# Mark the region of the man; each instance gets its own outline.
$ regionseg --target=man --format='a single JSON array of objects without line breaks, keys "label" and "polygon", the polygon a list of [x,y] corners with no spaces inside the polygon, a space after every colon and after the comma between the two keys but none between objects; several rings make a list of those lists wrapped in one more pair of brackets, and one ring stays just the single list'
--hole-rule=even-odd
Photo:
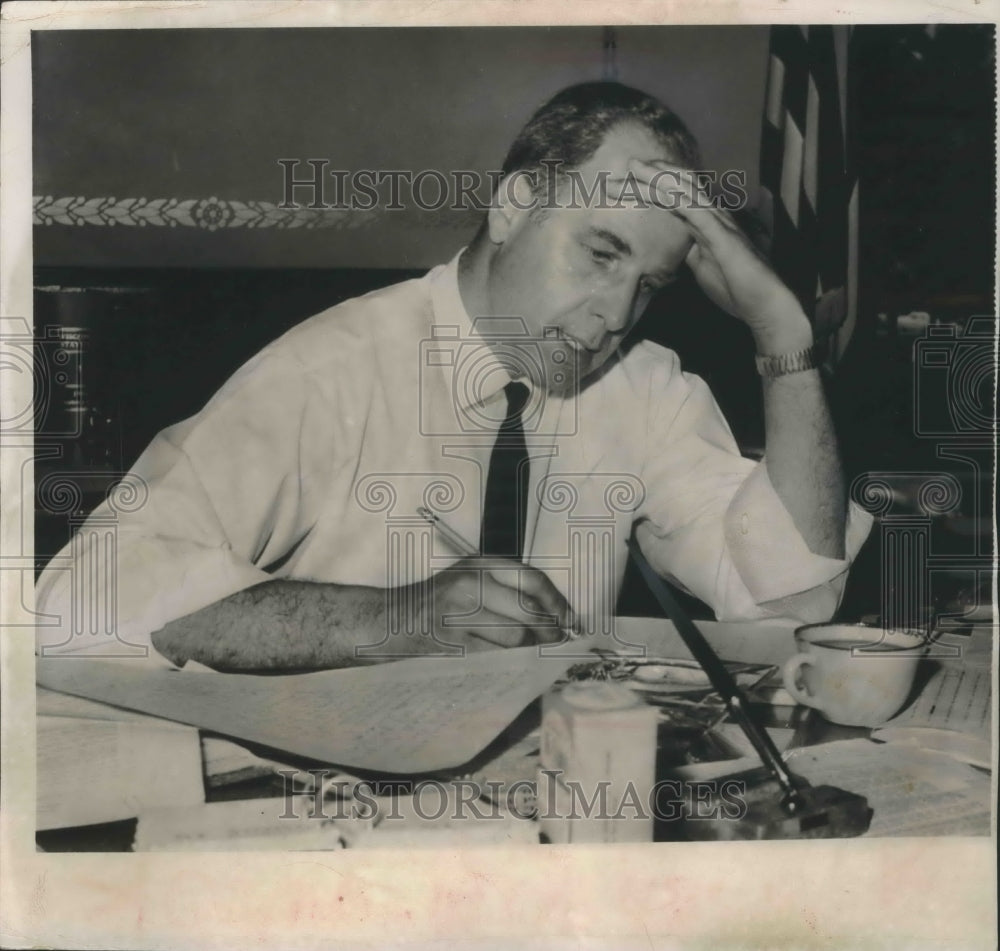
[{"label": "man", "polygon": [[[697,188],[697,146],[679,119],[655,99],[617,83],[590,83],[564,90],[538,111],[513,144],[486,220],[468,249],[426,276],[349,301],[300,324],[241,368],[198,415],[159,434],[132,473],[148,485],[148,502],[117,523],[118,638],[153,649],[149,658],[161,663],[195,660],[220,669],[302,669],[383,660],[407,654],[480,649],[559,640],[568,629],[610,632],[609,617],[625,567],[625,541],[632,529],[653,567],[708,603],[720,618],[794,617],[806,622],[829,619],[839,602],[848,566],[870,528],[867,516],[847,505],[833,431],[813,357],[811,324],[795,299],[729,218]],[[705,293],[753,332],[763,379],[767,456],[759,465],[742,458],[706,386],[681,371],[675,354],[647,342],[621,347],[653,293],[689,266]],[[71,573],[50,567],[39,581],[39,611],[61,618],[71,614]],[[464,556],[415,514],[434,507],[458,536],[481,544],[477,557]],[[93,648],[55,628],[40,630],[40,643],[76,654]]]}]

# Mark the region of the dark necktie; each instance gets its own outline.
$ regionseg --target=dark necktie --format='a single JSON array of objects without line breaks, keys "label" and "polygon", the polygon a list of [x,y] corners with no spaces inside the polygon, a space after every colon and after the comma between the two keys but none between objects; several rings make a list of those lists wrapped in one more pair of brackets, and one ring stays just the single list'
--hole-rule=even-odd
[{"label": "dark necktie", "polygon": [[507,415],[499,430],[491,457],[486,486],[482,524],[481,551],[482,555],[521,559],[525,535],[529,465],[521,415],[529,396],[529,389],[524,383],[512,382],[505,387],[508,405]]}]

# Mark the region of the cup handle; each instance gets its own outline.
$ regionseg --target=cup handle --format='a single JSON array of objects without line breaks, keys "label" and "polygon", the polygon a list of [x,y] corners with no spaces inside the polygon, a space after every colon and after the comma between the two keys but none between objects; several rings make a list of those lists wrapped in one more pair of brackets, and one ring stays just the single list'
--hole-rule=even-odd
[{"label": "cup handle", "polygon": [[790,658],[783,666],[782,671],[783,682],[785,689],[797,703],[817,709],[819,708],[816,699],[797,683],[797,677],[801,667],[813,665],[816,661],[809,654],[799,653]]}]

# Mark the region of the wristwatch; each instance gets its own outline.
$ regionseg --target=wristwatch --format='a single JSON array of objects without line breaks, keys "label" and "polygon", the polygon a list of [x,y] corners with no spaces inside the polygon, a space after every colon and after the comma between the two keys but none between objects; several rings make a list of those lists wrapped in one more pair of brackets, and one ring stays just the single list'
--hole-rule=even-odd
[{"label": "wristwatch", "polygon": [[758,373],[764,378],[773,378],[817,368],[819,364],[819,348],[815,345],[802,350],[765,356],[757,355],[755,360]]}]

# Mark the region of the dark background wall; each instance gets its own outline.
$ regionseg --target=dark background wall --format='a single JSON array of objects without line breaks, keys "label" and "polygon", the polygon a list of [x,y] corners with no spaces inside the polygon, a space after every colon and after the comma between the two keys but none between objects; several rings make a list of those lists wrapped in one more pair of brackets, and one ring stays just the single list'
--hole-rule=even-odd
[{"label": "dark background wall", "polygon": [[[565,28],[73,31],[36,33],[32,37],[34,97],[34,195],[44,197],[116,198],[121,221],[130,217],[120,202],[126,198],[282,202],[283,174],[278,158],[329,158],[331,169],[479,170],[498,169],[513,135],[539,104],[566,84],[602,78],[606,54],[602,28]],[[36,228],[35,265],[303,267],[428,267],[451,255],[473,232],[479,216],[454,212],[434,215],[412,210],[380,214],[360,211],[326,228],[144,226],[67,226],[56,222]],[[746,170],[751,198],[756,194],[760,126],[767,59],[767,27],[615,29],[617,78],[660,96],[680,112],[700,141],[709,164]]]}]

